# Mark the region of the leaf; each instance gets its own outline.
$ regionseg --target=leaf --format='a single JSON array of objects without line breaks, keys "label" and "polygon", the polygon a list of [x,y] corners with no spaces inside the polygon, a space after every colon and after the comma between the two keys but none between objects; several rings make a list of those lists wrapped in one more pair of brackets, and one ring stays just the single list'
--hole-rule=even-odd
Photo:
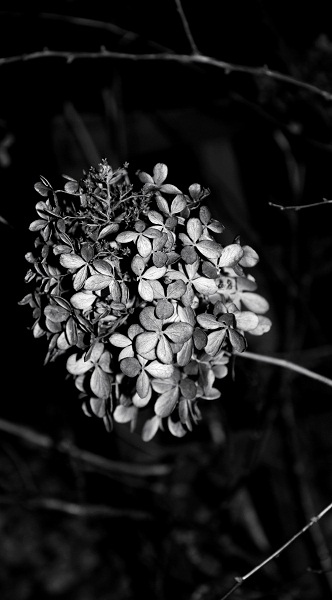
[{"label": "leaf", "polygon": [[87,290],[92,291],[96,291],[104,289],[109,286],[112,281],[112,278],[108,275],[96,274],[91,276],[85,281],[84,288]]},{"label": "leaf", "polygon": [[71,194],[77,194],[79,190],[79,185],[77,181],[69,181],[64,185],[64,189],[66,193]]},{"label": "leaf", "polygon": [[261,335],[269,331],[272,325],[272,321],[267,317],[260,315],[258,317],[258,323],[257,327],[249,332],[252,335]]},{"label": "leaf", "polygon": [[165,184],[160,187],[160,191],[164,193],[171,194],[180,194],[182,193],[180,189],[175,186],[171,184]]},{"label": "leaf", "polygon": [[207,313],[203,313],[198,315],[197,316],[197,321],[202,328],[205,329],[209,330],[220,329],[221,325],[220,324],[217,320],[216,317],[211,314]]},{"label": "leaf", "polygon": [[201,221],[204,225],[206,225],[210,222],[211,216],[211,212],[207,206],[204,205],[200,207],[199,213],[199,217]]},{"label": "leaf", "polygon": [[239,332],[234,329],[230,328],[229,330],[228,328],[229,339],[232,346],[235,351],[239,352],[243,352],[246,348],[247,344],[245,338]]},{"label": "leaf", "polygon": [[172,417],[168,417],[168,421],[167,422],[170,433],[174,436],[180,438],[186,435],[186,431],[180,422],[175,422],[170,418]]},{"label": "leaf", "polygon": [[47,197],[50,190],[50,187],[45,186],[42,182],[38,182],[34,184],[34,189],[42,196]]},{"label": "leaf", "polygon": [[105,260],[99,259],[97,259],[93,261],[93,266],[100,274],[105,275],[113,276],[113,271],[111,265]]},{"label": "leaf", "polygon": [[241,300],[245,307],[254,312],[259,314],[263,314],[269,310],[269,304],[267,300],[260,295],[252,292],[246,292],[241,295]]},{"label": "leaf", "polygon": [[196,243],[196,247],[200,252],[204,256],[210,259],[218,259],[222,252],[222,246],[216,242],[215,242],[211,240],[201,240],[203,241]]},{"label": "leaf", "polygon": [[76,345],[78,340],[77,330],[77,326],[75,321],[74,321],[73,317],[70,317],[67,321],[65,331],[66,337],[70,345]]},{"label": "leaf", "polygon": [[144,308],[139,315],[139,319],[141,324],[145,330],[157,332],[161,331],[162,327],[162,322],[155,317],[154,307],[150,306]]},{"label": "leaf", "polygon": [[151,280],[157,280],[164,276],[166,274],[167,268],[164,266],[159,268],[155,266],[152,266],[147,269],[143,275],[144,279]]},{"label": "leaf", "polygon": [[204,277],[198,277],[192,281],[192,283],[197,292],[201,294],[209,296],[217,292],[218,288],[216,283],[215,280],[206,278]]},{"label": "leaf", "polygon": [[194,344],[196,348],[196,349],[201,350],[206,346],[207,342],[207,334],[201,329],[197,327],[196,327],[193,334]]},{"label": "leaf", "polygon": [[90,292],[77,292],[77,293],[73,295],[70,299],[70,301],[73,307],[78,309],[85,310],[86,310],[91,307],[95,300],[96,300],[96,296]]},{"label": "leaf", "polygon": [[244,253],[243,256],[240,261],[240,265],[243,267],[247,267],[248,268],[253,267],[257,264],[259,260],[259,256],[258,255],[254,249],[247,245],[241,247]]},{"label": "leaf", "polygon": [[249,331],[256,328],[258,324],[258,316],[254,313],[250,311],[241,311],[243,312],[236,313],[235,317],[236,321],[236,328],[245,331]]},{"label": "leaf", "polygon": [[214,356],[220,349],[223,343],[227,330],[225,329],[220,329],[222,330],[214,331],[208,335],[208,340],[204,350],[208,355],[210,355]]},{"label": "leaf", "polygon": [[230,244],[223,249],[220,258],[218,262],[219,267],[231,267],[237,264],[243,256],[244,252],[239,244]]},{"label": "leaf", "polygon": [[110,376],[101,369],[99,365],[96,365],[91,377],[90,382],[90,386],[93,393],[98,397],[102,398],[106,398],[110,395],[111,389],[111,380]]},{"label": "leaf", "polygon": [[101,229],[98,236],[98,240],[103,238],[110,234],[115,232],[118,231],[119,227],[119,224],[115,223],[111,223]]},{"label": "leaf", "polygon": [[137,249],[140,255],[141,256],[145,258],[149,256],[151,254],[152,250],[152,246],[150,241],[144,235],[140,235],[137,240]]},{"label": "leaf", "polygon": [[29,227],[29,230],[33,232],[38,231],[39,231],[44,228],[47,224],[47,223],[48,222],[43,219],[39,219],[32,222]]},{"label": "leaf", "polygon": [[126,423],[131,421],[136,417],[137,409],[135,406],[130,406],[118,405],[115,409],[113,414],[114,420],[118,423]]},{"label": "leaf", "polygon": [[88,270],[88,266],[86,264],[78,270],[73,278],[73,286],[75,291],[79,291],[82,288],[87,277]]},{"label": "leaf", "polygon": [[173,365],[163,364],[156,360],[154,360],[145,367],[145,370],[151,375],[156,378],[160,378],[163,379],[171,377],[174,369]]},{"label": "leaf", "polygon": [[[152,223],[158,225],[163,225],[163,218],[161,214],[159,212],[152,210],[153,211],[149,211],[147,216]],[[168,206],[166,200],[165,200],[167,208],[168,210]]]},{"label": "leaf", "polygon": [[136,240],[139,235],[137,232],[133,231],[124,231],[126,232],[122,232],[115,237],[117,238],[115,238],[118,243],[128,243],[133,241]]},{"label": "leaf", "polygon": [[177,195],[173,200],[171,204],[171,207],[170,211],[173,215],[180,212],[185,208],[187,204],[185,199],[183,195]]},{"label": "leaf", "polygon": [[96,397],[91,397],[89,403],[90,401],[90,407],[93,414],[99,418],[103,418],[105,416],[106,412],[105,400],[104,398]]},{"label": "leaf", "polygon": [[193,341],[194,340],[190,339],[185,342],[180,350],[177,354],[176,356],[177,360],[177,365],[181,367],[186,366],[190,361],[192,357],[194,347],[193,345]]},{"label": "leaf", "polygon": [[145,267],[145,263],[142,257],[138,255],[135,255],[132,260],[131,264],[131,268],[135,275],[140,276],[144,271]]},{"label": "leaf", "polygon": [[156,354],[159,361],[165,364],[171,364],[173,360],[173,352],[170,344],[168,340],[163,336],[162,336],[159,341],[157,345]]},{"label": "leaf", "polygon": [[162,418],[168,417],[173,411],[178,401],[179,395],[179,391],[178,386],[160,395],[155,404],[154,408],[156,415]]},{"label": "leaf", "polygon": [[194,264],[198,257],[194,247],[188,245],[184,247],[181,251],[181,256],[186,263],[189,264]]},{"label": "leaf", "polygon": [[133,404],[138,408],[142,408],[146,406],[149,402],[151,398],[152,394],[152,390],[150,385],[149,389],[148,394],[144,397],[141,398],[138,394],[139,393],[135,393],[132,399]]},{"label": "leaf", "polygon": [[169,284],[167,288],[167,298],[170,299],[176,299],[180,298],[184,294],[186,290],[186,286],[183,280],[179,279],[178,280],[174,282],[176,283]]},{"label": "leaf", "polygon": [[142,299],[148,302],[152,302],[154,296],[152,288],[148,282],[143,279],[139,281],[138,287],[138,291]]},{"label": "leaf", "polygon": [[60,257],[60,264],[64,267],[70,269],[77,269],[85,265],[86,264],[84,260],[79,256],[75,254],[69,254],[65,253],[67,254],[61,254]]},{"label": "leaf", "polygon": [[173,315],[174,311],[174,307],[172,303],[165,299],[159,299],[157,303],[155,311],[158,318],[164,320],[169,318]]},{"label": "leaf", "polygon": [[184,398],[189,399],[193,399],[195,398],[197,393],[197,389],[196,385],[193,380],[189,379],[190,378],[186,378],[181,380],[180,385],[180,389],[182,394]]},{"label": "leaf", "polygon": [[159,428],[160,424],[160,419],[157,415],[146,421],[142,429],[142,440],[146,442],[150,441],[155,435],[157,432]]},{"label": "leaf", "polygon": [[123,373],[129,377],[135,377],[139,374],[141,370],[141,366],[136,358],[126,358],[120,362],[120,368]]},{"label": "leaf", "polygon": [[148,376],[146,372],[143,370],[138,377],[136,383],[136,389],[137,393],[141,398],[145,398],[148,394],[150,389],[150,381]]},{"label": "leaf", "polygon": [[187,231],[188,235],[195,244],[198,241],[201,236],[203,231],[203,227],[201,222],[199,219],[195,218],[190,218],[187,223]]},{"label": "leaf", "polygon": [[109,338],[109,342],[113,345],[117,347],[124,348],[130,345],[131,345],[131,341],[129,338],[122,334],[118,333],[113,333]]},{"label": "leaf", "polygon": [[72,354],[67,360],[66,367],[68,372],[73,375],[77,375],[85,373],[91,369],[93,365],[94,364],[90,361],[84,361],[84,358],[82,357],[77,360],[77,358],[76,360],[77,354]]},{"label": "leaf", "polygon": [[162,163],[158,163],[154,166],[153,171],[153,177],[154,183],[158,186],[159,186],[164,182],[167,177],[168,171],[166,164]]},{"label": "leaf", "polygon": [[191,337],[193,333],[193,326],[188,323],[184,323],[176,322],[177,323],[172,323],[168,326],[164,332],[165,335],[170,338],[172,342],[177,343],[183,343],[187,341]]},{"label": "leaf", "polygon": [[69,315],[68,310],[65,309],[58,305],[49,305],[45,307],[44,312],[45,316],[49,319],[54,322],[59,323],[66,320],[67,319]]},{"label": "leaf", "polygon": [[135,345],[137,353],[145,358],[145,355],[155,348],[158,342],[158,334],[153,331],[148,331],[150,332],[145,332],[138,335],[135,340]]}]

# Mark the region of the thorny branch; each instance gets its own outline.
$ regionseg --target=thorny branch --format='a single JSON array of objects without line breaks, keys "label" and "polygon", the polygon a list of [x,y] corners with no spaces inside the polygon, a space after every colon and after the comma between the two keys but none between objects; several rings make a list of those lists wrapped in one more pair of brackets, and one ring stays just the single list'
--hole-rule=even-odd
[{"label": "thorny branch", "polygon": [[324,508],[319,514],[315,516],[299,531],[277,550],[255,567],[243,576],[235,577],[236,584],[219,600],[225,600],[231,596],[242,584],[258,571],[268,564],[270,562],[276,558],[279,558],[280,554],[302,535],[311,527],[319,521],[328,512],[332,509],[332,502]]},{"label": "thorny branch", "polygon": [[193,37],[188,21],[183,10],[181,0],[175,0],[176,6],[180,16],[185,33],[191,47],[193,55],[198,54],[199,54],[199,52]]},{"label": "thorny branch", "polygon": [[267,65],[256,67],[231,63],[213,58],[209,56],[198,54],[180,54],[167,52],[159,53],[144,53],[140,54],[110,51],[103,47],[97,52],[75,52],[50,50],[47,48],[41,51],[0,58],[0,67],[5,65],[42,59],[56,58],[65,60],[69,64],[75,61],[81,60],[106,59],[117,61],[153,62],[173,62],[186,65],[205,65],[222,70],[225,74],[238,73],[251,75],[255,77],[266,77],[287,84],[295,86],[298,88],[319,96],[328,101],[332,101],[332,94],[312,84],[297,79],[291,76],[269,69]]},{"label": "thorny branch", "polygon": [[269,202],[269,206],[280,209],[281,211],[290,210],[298,211],[307,208],[314,208],[318,206],[320,206],[332,203],[332,200],[328,200],[324,198],[322,202],[312,203],[303,205],[285,206],[282,205]]}]

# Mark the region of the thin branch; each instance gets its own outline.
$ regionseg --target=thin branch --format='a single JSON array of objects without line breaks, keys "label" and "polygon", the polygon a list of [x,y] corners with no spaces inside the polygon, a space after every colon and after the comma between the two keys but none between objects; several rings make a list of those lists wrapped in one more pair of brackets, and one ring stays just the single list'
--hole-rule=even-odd
[{"label": "thin branch", "polygon": [[276,551],[254,568],[243,576],[237,577],[235,578],[236,584],[219,600],[225,600],[243,584],[243,582],[247,580],[258,571],[268,564],[270,562],[276,558],[279,558],[280,554],[302,535],[311,527],[315,524],[328,512],[332,509],[332,502],[322,510],[318,515],[313,517],[307,524]]},{"label": "thin branch", "polygon": [[182,6],[181,0],[175,0],[176,7],[181,19],[182,23],[185,33],[190,45],[192,52],[193,55],[199,54],[199,52],[193,37],[190,27]]},{"label": "thin branch", "polygon": [[[144,39],[147,45],[156,50],[167,52],[172,52],[172,49],[169,48],[152,40],[143,38],[141,34],[125,29],[118,25],[100,20],[93,19],[69,15],[64,15],[52,13],[40,13],[36,15],[36,19],[55,21],[60,21],[72,25],[86,28],[97,29],[107,31],[129,42]],[[0,11],[0,16],[5,16],[22,18],[24,14],[20,12],[4,11]]]},{"label": "thin branch", "polygon": [[170,466],[163,464],[149,464],[127,463],[120,461],[114,461],[81,449],[71,444],[64,442],[56,443],[48,436],[39,433],[25,426],[16,424],[2,419],[0,419],[0,430],[9,434],[17,437],[35,446],[49,450],[54,450],[66,455],[73,459],[79,460],[83,464],[108,472],[119,473],[127,475],[139,477],[152,476],[164,476],[170,472]]},{"label": "thin branch", "polygon": [[186,54],[164,53],[150,53],[142,54],[124,53],[113,51],[109,51],[104,48],[97,52],[75,52],[50,50],[46,48],[44,50],[20,55],[4,57],[0,58],[0,66],[48,58],[55,58],[64,59],[68,64],[80,60],[105,59],[120,61],[151,62],[151,61],[170,62],[174,62],[186,65],[206,65],[223,70],[227,74],[234,72],[251,75],[257,77],[267,77],[293,86],[319,96],[328,101],[332,101],[332,94],[314,85],[297,79],[270,69],[265,65],[261,67],[254,67],[230,63],[213,58],[213,57],[197,54],[190,55]]},{"label": "thin branch", "polygon": [[299,373],[303,375],[321,382],[322,383],[331,387],[332,387],[332,380],[324,376],[303,367],[288,360],[259,354],[245,351],[241,353],[234,353],[239,357],[248,358],[248,359],[271,364],[285,368]]},{"label": "thin branch", "polygon": [[78,504],[61,500],[54,498],[42,498],[28,501],[27,506],[29,508],[39,508],[62,513],[77,517],[87,517],[98,518],[102,517],[113,518],[129,518],[139,520],[151,519],[151,515],[142,511],[126,509],[119,509],[101,505],[96,505]]},{"label": "thin branch", "polygon": [[298,211],[307,208],[311,208],[332,203],[332,200],[323,199],[323,201],[321,202],[314,203],[303,205],[289,206],[285,206],[269,202],[269,206],[280,209],[282,211],[287,210],[291,210]]}]

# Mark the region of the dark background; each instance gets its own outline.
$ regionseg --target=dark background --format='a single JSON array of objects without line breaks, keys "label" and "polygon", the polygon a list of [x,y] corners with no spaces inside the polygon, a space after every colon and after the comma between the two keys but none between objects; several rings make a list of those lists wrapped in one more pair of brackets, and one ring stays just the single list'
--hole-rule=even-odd
[{"label": "dark background", "polygon": [[[226,227],[225,244],[238,235],[257,250],[261,259],[254,272],[261,293],[269,300],[273,329],[260,339],[248,335],[249,351],[286,358],[331,378],[331,204],[283,213],[268,202],[289,206],[316,203],[332,198],[332,101],[294,84],[244,73],[226,73],[212,66],[186,66],[172,62],[134,62],[98,58],[67,62],[59,57],[0,62],[1,323],[0,496],[0,587],[2,600],[46,600],[219,599],[233,585],[234,576],[248,572],[283,543],[332,500],[331,388],[274,366],[237,358],[234,375],[222,381],[222,399],[201,406],[204,418],[197,430],[178,441],[161,432],[148,444],[119,424],[107,435],[100,421],[84,417],[73,383],[65,377],[64,362],[43,366],[45,343],[32,338],[30,312],[16,303],[28,292],[23,278],[28,267],[23,255],[33,247],[33,235],[28,230],[38,198],[32,187],[41,174],[59,188],[64,174],[75,177],[105,157],[115,168],[128,161],[133,174],[138,168],[150,172],[156,162],[169,165],[169,182],[185,190],[194,181],[212,189],[208,205]],[[260,0],[198,3],[182,1],[197,46],[203,54],[235,64],[269,68],[332,93],[332,33],[328,2],[264,2]],[[139,54],[167,50],[191,53],[174,1],[68,2],[0,3],[0,59],[44,50],[98,52],[102,46],[109,50]],[[233,598],[300,600],[332,598],[331,565],[332,520],[328,514],[284,553],[244,583]],[[83,457],[69,458],[73,446],[114,461],[107,469],[88,466]],[[42,432],[50,443],[49,449],[32,432]],[[8,422],[20,426],[9,434]],[[161,463],[166,470],[152,472]],[[74,505],[79,515],[68,514]]]}]

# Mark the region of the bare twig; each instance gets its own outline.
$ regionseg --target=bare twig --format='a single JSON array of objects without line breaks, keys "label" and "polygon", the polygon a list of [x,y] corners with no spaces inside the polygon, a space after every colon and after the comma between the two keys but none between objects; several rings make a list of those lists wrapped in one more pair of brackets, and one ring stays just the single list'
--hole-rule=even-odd
[{"label": "bare twig", "polygon": [[31,500],[27,503],[27,508],[40,508],[67,514],[71,516],[97,518],[103,517],[112,518],[129,518],[139,520],[151,519],[151,515],[142,511],[126,509],[119,509],[110,507],[103,505],[96,505],[78,504],[61,500],[54,498],[43,498]]},{"label": "bare twig", "polygon": [[323,199],[323,201],[321,202],[313,203],[304,205],[286,206],[281,205],[270,202],[267,204],[272,207],[280,209],[282,211],[287,210],[291,210],[298,211],[307,208],[312,208],[332,203],[332,200]]},{"label": "bare twig", "polygon": [[[68,15],[64,15],[52,13],[38,13],[35,19],[55,21],[60,21],[71,25],[93,29],[103,30],[120,37],[122,41],[132,42],[137,40],[141,40],[143,36],[138,33],[125,29],[118,25],[108,22],[100,20]],[[150,39],[146,39],[145,41],[147,45],[156,50],[166,52],[172,52],[172,49],[169,48]],[[24,13],[11,11],[0,11],[0,16],[5,16],[22,18],[23,14]]]},{"label": "bare twig", "polygon": [[279,558],[280,554],[302,535],[311,527],[315,524],[328,512],[332,509],[332,502],[322,510],[318,515],[313,517],[306,525],[277,550],[267,558],[243,576],[237,577],[235,579],[236,583],[234,585],[220,600],[225,600],[229,597],[247,580],[270,562],[276,558]]},{"label": "bare twig", "polygon": [[15,436],[33,445],[49,450],[53,449],[59,452],[79,461],[89,467],[93,467],[107,472],[118,473],[137,477],[154,476],[164,476],[170,472],[170,466],[163,464],[149,464],[127,463],[120,461],[114,461],[81,449],[71,444],[65,442],[61,442],[57,444],[48,436],[39,433],[25,426],[16,424],[2,419],[0,419],[0,430],[7,433]]},{"label": "bare twig", "polygon": [[261,67],[253,67],[245,65],[236,64],[218,60],[212,57],[199,54],[179,54],[166,52],[164,53],[149,53],[139,54],[110,51],[104,48],[97,52],[80,52],[60,51],[50,50],[46,47],[44,50],[20,55],[4,57],[0,58],[0,66],[42,59],[56,58],[65,60],[68,64],[80,60],[105,59],[120,61],[150,62],[148,61],[174,62],[186,65],[206,65],[217,68],[228,74],[235,72],[251,75],[257,77],[267,77],[293,86],[319,96],[328,101],[332,101],[332,94],[312,84],[297,79],[293,77],[270,69],[265,65]]},{"label": "bare twig", "polygon": [[199,54],[199,52],[193,37],[190,27],[182,6],[181,0],[175,0],[175,3],[180,16],[185,33],[190,45],[193,55]]},{"label": "bare twig", "polygon": [[288,369],[313,379],[332,387],[332,380],[324,376],[303,367],[288,360],[260,354],[245,351],[241,353],[234,353],[239,357],[247,358],[255,361],[268,363]]}]

